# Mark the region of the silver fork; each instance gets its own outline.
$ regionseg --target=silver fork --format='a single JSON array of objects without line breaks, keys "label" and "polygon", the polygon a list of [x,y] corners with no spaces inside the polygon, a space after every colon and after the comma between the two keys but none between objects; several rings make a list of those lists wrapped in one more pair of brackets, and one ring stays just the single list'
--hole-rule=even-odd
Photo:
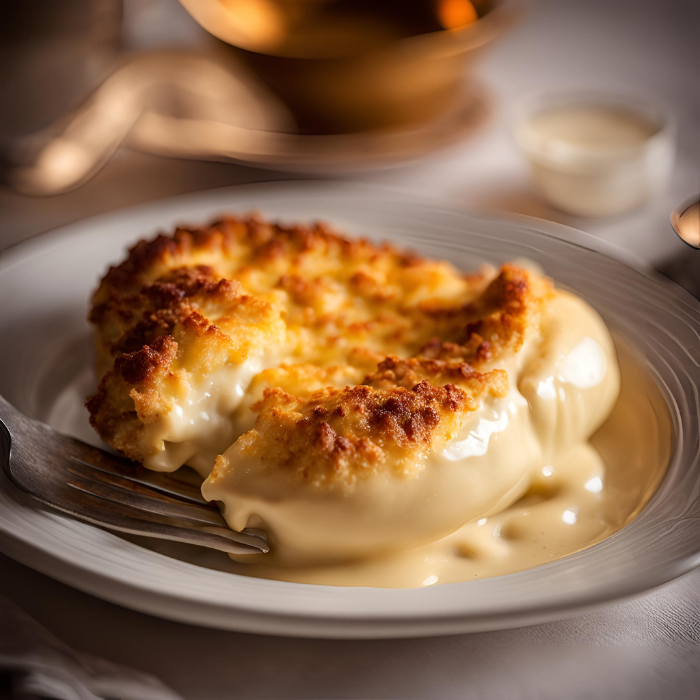
[{"label": "silver fork", "polygon": [[48,426],[21,413],[0,395],[0,458],[5,473],[17,487],[39,501],[78,519],[110,529],[140,535],[189,543],[238,554],[268,552],[269,548],[264,532],[252,529],[236,532],[230,529],[216,506],[204,500],[198,488],[178,475],[150,471],[133,462],[54,431]]}]

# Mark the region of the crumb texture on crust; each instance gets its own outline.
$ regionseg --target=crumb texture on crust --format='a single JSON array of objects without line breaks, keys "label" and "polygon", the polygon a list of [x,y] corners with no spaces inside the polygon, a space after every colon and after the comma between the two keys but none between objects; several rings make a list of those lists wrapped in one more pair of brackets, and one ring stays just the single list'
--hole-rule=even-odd
[{"label": "crumb texture on crust", "polygon": [[[427,373],[437,384],[425,379],[415,382],[392,382],[384,378],[376,382],[368,376],[367,383],[338,389],[330,387],[313,392],[307,399],[300,399],[279,388],[266,388],[263,399],[252,406],[259,414],[255,427],[239,438],[237,454],[270,468],[286,470],[293,481],[322,486],[337,482],[347,487],[363,476],[371,476],[383,469],[391,469],[394,473],[409,474],[416,471],[429,450],[448,441],[461,426],[464,413],[477,409],[479,398],[485,393],[503,397],[507,392],[507,374],[500,369],[486,374],[472,373],[458,385],[454,383],[443,384],[439,372]],[[215,482],[219,475],[216,466],[210,478]],[[402,363],[396,357],[387,362]]]},{"label": "crumb texture on crust", "polygon": [[[509,388],[503,362],[521,350],[528,333],[537,333],[541,306],[554,293],[549,281],[512,264],[466,276],[447,262],[429,260],[387,245],[345,238],[324,225],[282,226],[253,217],[228,217],[202,229],[177,229],[174,234],[136,243],[125,261],[107,272],[93,298],[90,319],[96,329],[97,371],[102,378],[96,394],[88,401],[91,423],[106,442],[133,459],[146,463],[169,443],[183,440],[165,428],[185,406],[197,406],[186,440],[196,439],[198,419],[210,447],[222,453],[233,439],[272,468],[286,469],[295,478],[322,484],[340,480],[346,482],[387,467],[409,474],[433,446],[448,439],[486,395],[503,396]],[[252,367],[235,391],[238,400],[211,399],[212,385],[225,380],[224,370]],[[225,412],[234,432],[206,433],[213,411]]]}]

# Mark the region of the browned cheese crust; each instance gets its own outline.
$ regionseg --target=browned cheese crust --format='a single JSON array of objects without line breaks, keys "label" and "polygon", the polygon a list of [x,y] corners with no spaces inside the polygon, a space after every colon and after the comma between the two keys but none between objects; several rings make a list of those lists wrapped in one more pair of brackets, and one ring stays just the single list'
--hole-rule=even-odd
[{"label": "browned cheese crust", "polygon": [[298,478],[321,484],[338,479],[345,481],[386,467],[408,472],[437,442],[450,439],[465,414],[475,409],[485,395],[503,396],[508,390],[508,376],[498,363],[520,350],[528,333],[537,333],[541,306],[553,292],[548,281],[512,264],[466,276],[445,262],[428,260],[387,245],[345,238],[324,226],[280,226],[254,218],[227,218],[200,230],[178,229],[175,234],[137,243],[123,264],[109,269],[94,296],[90,319],[96,329],[97,367],[102,378],[96,395],[87,402],[92,424],[105,441],[136,461],[145,461],[159,446],[150,444],[143,428],[162,419],[197,386],[223,367],[236,366],[253,357],[266,357],[265,369],[253,378],[243,410],[257,414],[257,426],[239,439],[240,446],[274,468],[287,468]]}]

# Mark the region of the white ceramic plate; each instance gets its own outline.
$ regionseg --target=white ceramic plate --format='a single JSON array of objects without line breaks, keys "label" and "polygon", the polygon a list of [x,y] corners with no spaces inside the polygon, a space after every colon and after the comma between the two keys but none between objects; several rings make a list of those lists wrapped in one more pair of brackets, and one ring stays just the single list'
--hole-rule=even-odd
[{"label": "white ceramic plate", "polygon": [[700,563],[700,451],[698,445],[700,366],[700,303],[675,286],[619,259],[621,253],[588,235],[557,225],[527,218],[498,219],[464,214],[437,202],[362,185],[315,183],[283,183],[218,190],[154,203],[95,218],[46,234],[5,252],[0,259],[0,392],[27,414],[92,440],[79,406],[89,378],[89,336],[85,317],[88,297],[108,264],[122,259],[126,245],[177,223],[202,223],[226,211],[244,212],[257,209],[267,216],[291,221],[324,218],[351,233],[394,240],[468,269],[485,260],[495,263],[524,256],[539,263],[548,274],[583,296],[599,310],[613,331],[646,357],[647,367],[666,401],[675,432],[673,457],[663,484],[638,518],[616,535],[591,548],[541,567],[502,577],[409,590],[324,587],[254,579],[224,572],[216,554],[164,544],[154,548],[48,512],[23,496],[3,478],[0,484],[0,547],[7,555],[77,588],[128,607],[169,618],[221,628],[290,635],[340,637],[390,637],[442,634],[511,627],[562,617],[586,607],[633,595],[675,578]]}]

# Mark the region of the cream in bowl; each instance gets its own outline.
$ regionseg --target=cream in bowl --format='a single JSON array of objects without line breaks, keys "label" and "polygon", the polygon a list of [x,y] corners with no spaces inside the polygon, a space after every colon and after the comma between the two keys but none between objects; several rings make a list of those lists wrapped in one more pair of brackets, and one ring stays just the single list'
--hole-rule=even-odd
[{"label": "cream in bowl", "polygon": [[674,158],[674,136],[670,118],[659,108],[636,100],[600,95],[561,94],[535,101],[521,110],[516,119],[515,130],[516,141],[528,159],[534,181],[544,198],[552,205],[566,212],[580,216],[607,216],[620,214],[640,206],[663,189],[669,177]]}]

